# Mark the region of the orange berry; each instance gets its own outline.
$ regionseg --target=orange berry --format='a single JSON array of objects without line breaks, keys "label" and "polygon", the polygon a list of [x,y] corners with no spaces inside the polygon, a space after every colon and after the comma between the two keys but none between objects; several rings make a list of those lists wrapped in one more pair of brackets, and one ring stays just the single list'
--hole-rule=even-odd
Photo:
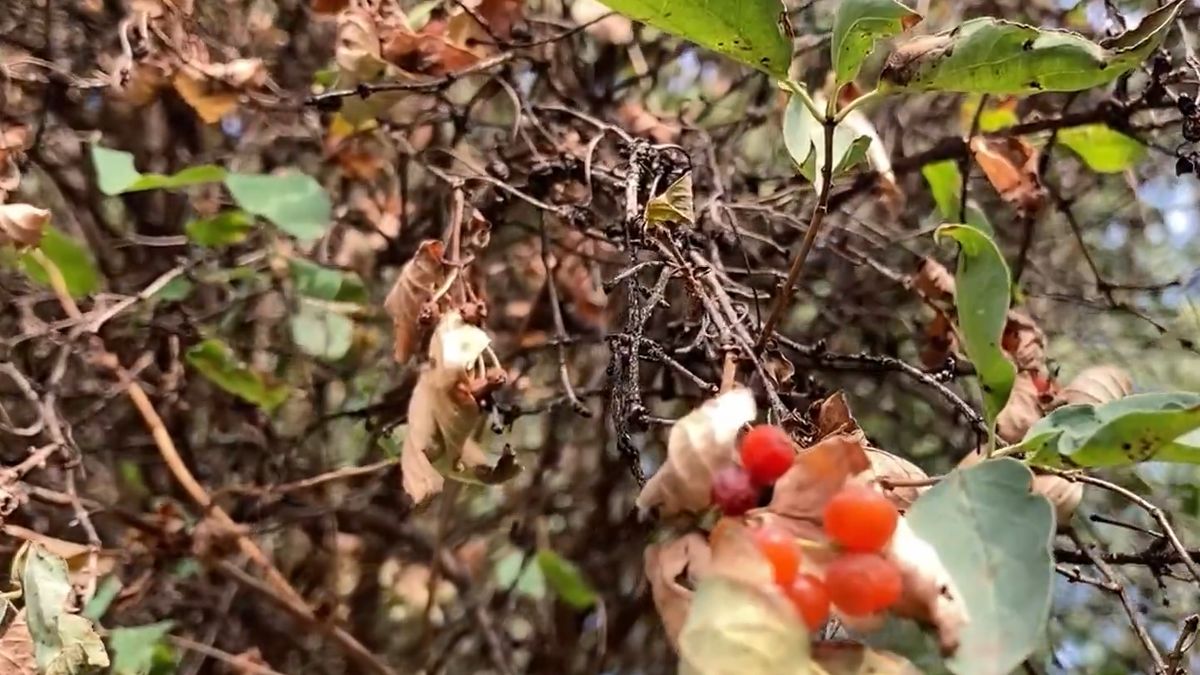
[{"label": "orange berry", "polygon": [[848,616],[864,616],[874,614],[890,608],[900,599],[903,586],[901,574],[895,564],[876,553],[847,553],[834,561],[826,570],[825,584],[832,604]]},{"label": "orange berry", "polygon": [[794,446],[789,436],[781,428],[771,425],[757,425],[750,429],[741,440],[740,455],[743,466],[755,482],[761,485],[771,485],[791,467],[796,454]]},{"label": "orange berry", "polygon": [[885,496],[870,488],[859,485],[849,485],[833,496],[826,505],[824,512],[824,529],[830,538],[849,550],[858,551],[878,551],[888,544],[896,528],[899,516],[897,509]]},{"label": "orange berry", "polygon": [[790,587],[786,588],[786,593],[810,631],[814,631],[824,623],[828,616],[830,609],[830,598],[824,582],[819,578],[810,574],[801,574]]},{"label": "orange berry", "polygon": [[768,527],[754,529],[754,540],[759,550],[772,566],[775,583],[786,589],[792,585],[798,573],[800,558],[800,549],[792,537],[777,529]]}]

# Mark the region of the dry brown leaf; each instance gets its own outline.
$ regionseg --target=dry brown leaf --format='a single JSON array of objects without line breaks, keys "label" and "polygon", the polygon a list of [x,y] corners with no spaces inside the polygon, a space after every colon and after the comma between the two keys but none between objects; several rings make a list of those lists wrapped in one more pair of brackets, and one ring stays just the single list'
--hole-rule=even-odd
[{"label": "dry brown leaf", "polygon": [[775,514],[799,521],[820,522],[824,506],[831,496],[843,487],[846,481],[870,469],[871,465],[866,453],[866,443],[861,430],[848,433],[839,433],[826,437],[811,447],[801,450],[797,455],[791,468],[776,482],[772,499],[767,509]]},{"label": "dry brown leaf", "polygon": [[1046,195],[1038,174],[1039,151],[1024,139],[1013,137],[975,136],[970,145],[976,161],[990,182],[1005,200],[1017,207],[1019,211],[1028,214],[1036,213],[1044,204]]},{"label": "dry brown leaf", "polygon": [[1133,382],[1128,373],[1118,367],[1110,365],[1103,365],[1088,368],[1079,373],[1060,393],[1051,405],[1053,407],[1072,404],[1087,404],[1098,405],[1129,396],[1133,391]]},{"label": "dry brown leaf", "polygon": [[1044,334],[1033,318],[1021,309],[1011,309],[1007,316],[1007,321],[1002,338],[1002,348],[1009,354],[1019,371],[1026,371],[1043,375],[1047,375],[1045,347],[1046,339]]},{"label": "dry brown leaf", "polygon": [[921,363],[927,368],[939,368],[943,366],[950,355],[960,353],[958,340],[953,323],[943,312],[938,311],[925,330],[925,343],[920,352]]},{"label": "dry brown leaf", "polygon": [[[451,26],[446,19],[435,19],[430,21],[418,32],[413,32],[404,21],[393,22],[380,30],[379,35],[382,46],[381,54],[383,59],[406,72],[437,76],[462,70],[479,61],[480,54],[470,50],[463,44],[455,44],[449,33]],[[457,38],[466,39],[469,32],[458,30],[458,26],[468,25],[459,20],[455,25]],[[468,18],[469,24],[478,29],[478,24]]]},{"label": "dry brown leaf", "polygon": [[[890,479],[898,481],[919,481],[928,478],[927,474],[917,466],[908,460],[884,451],[869,447],[866,451],[875,479]],[[928,486],[905,486],[887,487],[881,486],[884,495],[901,511],[906,511],[924,491],[928,490]]]},{"label": "dry brown leaf", "polygon": [[677,124],[673,124],[665,122],[655,115],[647,111],[640,103],[629,101],[622,104],[617,111],[617,115],[620,125],[632,134],[648,138],[659,144],[668,144],[677,142],[681,133],[681,127]]},{"label": "dry brown leaf", "polygon": [[314,13],[323,14],[331,14],[339,12],[347,8],[350,4],[350,0],[311,0],[311,8]]},{"label": "dry brown leaf", "polygon": [[665,543],[651,545],[646,548],[644,556],[644,571],[651,587],[652,597],[668,638],[673,646],[677,648],[677,638],[687,616],[696,582],[707,572],[711,561],[711,550],[705,538],[698,533],[690,533]]},{"label": "dry brown leaf", "polygon": [[955,279],[952,273],[938,261],[932,258],[924,257],[918,263],[916,274],[911,276],[911,283],[922,295],[930,301],[939,304],[948,304],[953,302],[956,285]]},{"label": "dry brown leaf", "polygon": [[522,0],[478,0],[475,10],[488,24],[493,33],[501,39],[508,39],[512,37],[512,30],[514,25],[523,18],[523,12],[524,6]]},{"label": "dry brown leaf", "polygon": [[21,609],[16,615],[0,637],[0,672],[4,675],[36,675],[38,671],[35,655],[35,647],[26,621],[25,610]]},{"label": "dry brown leaf", "polygon": [[401,467],[405,492],[418,504],[443,489],[444,478],[431,461],[446,456],[450,466],[463,465],[473,467],[486,463],[486,458],[472,439],[483,423],[483,415],[478,403],[469,391],[468,371],[488,346],[490,339],[482,330],[464,322],[458,311],[450,311],[443,316],[430,343],[430,363],[420,374],[409,403],[407,419],[407,432],[401,454]]},{"label": "dry brown leaf", "polygon": [[735,441],[742,426],[755,418],[756,408],[753,396],[747,388],[736,388],[707,401],[675,423],[670,433],[666,460],[656,473],[648,480],[637,499],[637,507],[644,512],[657,507],[662,515],[669,515],[683,511],[700,512],[711,504],[711,487],[714,472],[735,462]]},{"label": "dry brown leaf", "polygon": [[884,550],[884,555],[897,564],[904,582],[904,589],[900,602],[892,609],[896,614],[921,621],[936,627],[940,649],[948,654],[957,648],[961,630],[969,620],[965,604],[959,591],[934,548],[915,533],[905,519],[901,518],[891,541]]},{"label": "dry brown leaf", "polygon": [[26,204],[0,204],[0,246],[13,245],[19,248],[37,246],[40,242],[46,226],[49,221],[51,214],[49,210],[39,208]]},{"label": "dry brown leaf", "polygon": [[814,643],[811,647],[812,660],[829,675],[921,675],[921,671],[905,658],[895,653],[876,650],[855,642],[843,641],[823,641]]},{"label": "dry brown leaf", "polygon": [[843,391],[838,391],[824,399],[819,405],[817,416],[817,439],[823,438],[839,432],[844,432],[848,433],[859,429],[858,425],[851,413]]},{"label": "dry brown leaf", "polygon": [[185,68],[176,74],[172,81],[174,87],[182,99],[189,104],[206,124],[217,123],[223,116],[236,108],[238,103],[239,93],[224,86],[219,82],[207,78],[201,74],[192,74],[187,71],[192,69]]},{"label": "dry brown leaf", "polygon": [[428,328],[437,318],[437,306],[429,304],[432,297],[445,283],[448,272],[443,262],[444,245],[438,240],[426,240],[420,244],[414,256],[403,267],[393,287],[385,299],[384,308],[393,319],[394,329],[394,356],[397,362],[404,364],[421,349],[421,344],[428,333]]},{"label": "dry brown leaf", "polygon": [[1007,443],[1019,443],[1031,426],[1044,416],[1038,391],[1034,381],[1034,374],[1023,371],[1018,373],[1008,400],[996,419],[996,434]]},{"label": "dry brown leaf", "polygon": [[339,14],[337,22],[337,39],[335,51],[335,60],[341,72],[356,79],[371,80],[378,76],[386,66],[382,58],[382,46],[374,16],[365,10],[355,9],[348,9]]}]

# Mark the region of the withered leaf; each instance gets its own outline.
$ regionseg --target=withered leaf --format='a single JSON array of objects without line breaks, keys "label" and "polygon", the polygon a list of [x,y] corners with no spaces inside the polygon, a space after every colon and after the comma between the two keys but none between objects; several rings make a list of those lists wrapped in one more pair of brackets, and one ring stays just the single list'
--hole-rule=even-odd
[{"label": "withered leaf", "polygon": [[407,432],[401,454],[401,466],[404,489],[416,504],[443,490],[444,477],[430,461],[445,456],[450,463],[462,463],[471,468],[487,461],[472,438],[484,422],[478,402],[469,393],[467,371],[488,345],[490,339],[481,329],[465,323],[457,311],[444,314],[430,344],[430,364],[421,372],[409,403]]},{"label": "withered leaf", "polygon": [[817,417],[817,438],[823,438],[839,432],[852,432],[859,429],[857,422],[854,420],[843,392],[837,391],[820,402]]},{"label": "withered leaf", "polygon": [[945,654],[957,649],[961,631],[970,619],[962,596],[934,548],[911,529],[906,519],[902,517],[890,543],[884,550],[884,555],[896,563],[902,575],[904,588],[900,601],[892,610],[898,615],[916,619],[936,628],[940,647]]},{"label": "withered leaf", "polygon": [[239,96],[238,91],[230,89],[198,72],[190,72],[186,68],[175,74],[172,84],[181,98],[193,108],[202,121],[208,124],[216,123],[226,114],[232,111],[237,107]]},{"label": "withered leaf", "polygon": [[[874,448],[868,448],[866,452],[873,473],[876,479],[890,479],[900,481],[918,481],[928,478],[927,474],[913,463],[899,456]],[[883,493],[901,511],[907,510],[918,497],[929,488],[922,486],[904,486],[888,487],[880,485]]]},{"label": "withered leaf", "polygon": [[666,227],[671,224],[691,226],[695,224],[692,173],[689,171],[675,181],[661,193],[648,201],[645,208],[644,217],[647,226],[659,226]]},{"label": "withered leaf", "polygon": [[686,619],[695,587],[701,577],[707,573],[711,559],[711,551],[705,538],[697,533],[688,533],[679,538],[664,543],[649,545],[644,552],[644,570],[650,585],[653,600],[667,635],[673,646],[677,646],[678,635]]},{"label": "withered leaf", "polygon": [[747,388],[736,388],[707,401],[675,423],[671,430],[668,442],[667,457],[663,465],[647,482],[637,499],[637,507],[644,512],[657,507],[662,515],[669,515],[683,511],[700,512],[710,505],[713,474],[719,469],[735,462],[734,442],[741,427],[755,418],[756,408],[753,396]]},{"label": "withered leaf", "polygon": [[38,671],[33,640],[28,627],[24,609],[21,609],[0,636],[0,671],[6,675],[36,675]]},{"label": "withered leaf", "polygon": [[997,417],[996,432],[1000,438],[1009,443],[1017,443],[1023,438],[1031,426],[1043,417],[1039,394],[1031,373],[1022,371],[1017,374],[1009,399]]},{"label": "withered leaf", "polygon": [[911,278],[911,283],[929,301],[940,304],[948,304],[953,302],[956,286],[954,276],[944,265],[932,258],[924,257],[918,263],[916,272]]},{"label": "withered leaf", "polygon": [[1046,373],[1045,335],[1031,316],[1019,309],[1010,309],[1007,316],[1007,321],[1002,338],[1002,348],[1009,354],[1018,370],[1042,374]]},{"label": "withered leaf", "polygon": [[999,137],[977,136],[971,140],[971,149],[976,161],[992,184],[1004,200],[1012,204],[1020,211],[1027,214],[1037,213],[1044,204],[1046,195],[1038,173],[1039,152],[1030,143],[1019,137]]},{"label": "withered leaf", "polygon": [[772,499],[768,509],[772,512],[791,519],[819,522],[826,502],[851,478],[870,469],[871,465],[866,452],[866,442],[861,430],[848,433],[837,433],[823,439],[798,453],[791,468],[776,482]]},{"label": "withered leaf", "polygon": [[1110,365],[1102,365],[1088,368],[1079,373],[1061,392],[1051,405],[1055,407],[1071,404],[1086,404],[1099,405],[1125,397],[1133,393],[1133,382],[1128,373],[1118,367]]},{"label": "withered leaf", "polygon": [[414,256],[403,267],[384,303],[385,310],[392,317],[394,326],[394,356],[397,362],[403,364],[419,351],[432,321],[436,320],[436,316],[425,316],[434,308],[426,307],[434,294],[446,281],[447,269],[443,262],[443,243],[436,240],[426,240],[420,244]]}]

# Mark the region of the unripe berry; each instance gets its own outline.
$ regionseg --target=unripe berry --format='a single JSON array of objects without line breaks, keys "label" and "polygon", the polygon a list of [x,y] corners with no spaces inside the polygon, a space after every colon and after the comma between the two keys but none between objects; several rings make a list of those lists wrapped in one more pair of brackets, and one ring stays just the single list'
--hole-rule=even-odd
[{"label": "unripe berry", "polygon": [[824,512],[824,528],[829,537],[848,550],[870,552],[879,551],[889,542],[896,528],[899,516],[897,509],[880,493],[865,486],[849,485],[833,496],[826,505]]}]

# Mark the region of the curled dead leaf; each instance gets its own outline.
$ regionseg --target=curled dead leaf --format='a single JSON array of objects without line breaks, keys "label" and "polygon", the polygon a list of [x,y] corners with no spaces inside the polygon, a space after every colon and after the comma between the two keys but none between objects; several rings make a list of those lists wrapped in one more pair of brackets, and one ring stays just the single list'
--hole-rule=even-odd
[{"label": "curled dead leaf", "polygon": [[239,100],[239,92],[229,88],[219,81],[211,79],[192,68],[184,68],[174,75],[172,83],[178,94],[197,114],[206,124],[217,123],[222,117],[236,108]]},{"label": "curled dead leaf", "polygon": [[448,273],[443,261],[444,245],[438,240],[428,240],[421,243],[413,257],[403,267],[393,287],[385,299],[384,308],[393,319],[394,329],[394,356],[397,362],[403,364],[419,351],[424,338],[428,333],[428,328],[437,318],[437,306],[429,304],[432,297],[444,284]]},{"label": "curled dead leaf", "polygon": [[1047,374],[1045,349],[1046,345],[1045,335],[1033,318],[1020,309],[1012,309],[1008,312],[1007,320],[1002,338],[1002,347],[1010,356],[1019,371],[1033,372],[1043,376]]},{"label": "curled dead leaf", "polygon": [[819,523],[824,506],[831,496],[843,487],[846,481],[870,469],[871,465],[866,452],[866,442],[861,430],[848,433],[838,433],[827,437],[798,453],[791,468],[776,482],[771,502],[767,508],[771,512],[790,519]]},{"label": "curled dead leaf", "polygon": [[[460,19],[454,26],[445,19],[432,19],[418,32],[411,31],[406,21],[394,21],[380,28],[379,35],[382,46],[381,53],[383,59],[406,72],[437,76],[465,69],[480,60],[480,54],[468,48],[465,42],[474,32],[461,30],[459,26],[471,26],[480,30],[477,23],[467,17],[464,24]],[[454,38],[465,41],[461,43],[455,43]],[[449,31],[452,26],[455,30],[453,34]]]},{"label": "curled dead leaf", "polygon": [[854,420],[843,391],[837,391],[820,402],[817,414],[817,438],[823,438],[841,432],[848,433],[859,430],[858,423]]},{"label": "curled dead leaf", "polygon": [[710,505],[713,473],[734,462],[736,453],[734,443],[741,427],[755,418],[756,410],[754,398],[747,388],[735,388],[707,401],[675,423],[670,432],[666,461],[647,482],[637,499],[637,507],[644,512],[656,507],[663,516],[683,511],[700,512]]},{"label": "curled dead leaf", "polygon": [[934,303],[952,303],[956,287],[954,276],[946,267],[933,258],[925,257],[918,262],[916,273],[911,276],[911,283],[925,298]]},{"label": "curled dead leaf", "polygon": [[1133,382],[1128,373],[1118,367],[1110,365],[1102,365],[1088,368],[1079,373],[1059,394],[1052,403],[1051,407],[1073,404],[1087,404],[1098,405],[1129,396],[1133,391]]},{"label": "curled dead leaf", "polygon": [[900,600],[893,610],[898,615],[916,619],[935,627],[942,652],[949,653],[957,648],[962,630],[970,619],[963,598],[934,548],[914,532],[905,519],[901,518],[891,541],[884,551],[884,556],[894,561],[902,574],[904,589]]},{"label": "curled dead leaf", "polygon": [[357,9],[348,9],[338,14],[337,27],[337,39],[335,51],[335,61],[342,72],[357,79],[371,80],[378,76],[386,66],[382,58],[382,46],[374,18],[368,11]]},{"label": "curled dead leaf", "polygon": [[1008,137],[976,136],[971,141],[970,146],[975,159],[989,180],[1004,200],[1012,204],[1020,211],[1027,214],[1036,213],[1044,205],[1046,194],[1038,173],[1038,163],[1040,154],[1036,148],[1022,138]]},{"label": "curled dead leaf", "polygon": [[1039,394],[1032,373],[1023,371],[1018,373],[1008,400],[1004,407],[998,415],[996,422],[996,432],[1000,438],[1009,443],[1016,443],[1023,439],[1026,433],[1043,415]]},{"label": "curled dead leaf", "polygon": [[430,461],[446,456],[450,465],[478,466],[486,463],[486,457],[472,438],[483,423],[483,414],[478,403],[469,391],[468,370],[472,368],[491,341],[482,330],[464,322],[458,311],[450,311],[442,317],[431,341],[429,353],[430,363],[420,374],[409,403],[407,419],[407,432],[401,454],[401,468],[405,492],[418,504],[443,489],[444,477]]},{"label": "curled dead leaf", "polygon": [[40,242],[51,214],[49,210],[39,208],[26,204],[0,204],[0,246],[13,245],[19,248],[37,246]]},{"label": "curled dead leaf", "polygon": [[668,638],[673,646],[677,646],[678,635],[683,626],[690,608],[693,591],[700,578],[707,573],[711,559],[711,549],[703,536],[697,533],[690,533],[668,542],[647,546],[644,555],[644,571],[651,587],[652,597]]},{"label": "curled dead leaf", "polygon": [[884,478],[901,482],[914,482],[923,480],[928,478],[927,474],[913,463],[903,458],[875,448],[868,448],[866,452],[874,476],[880,483],[880,487],[884,495],[901,511],[907,510],[923,492],[927,490],[929,486],[887,486],[883,484]]}]

